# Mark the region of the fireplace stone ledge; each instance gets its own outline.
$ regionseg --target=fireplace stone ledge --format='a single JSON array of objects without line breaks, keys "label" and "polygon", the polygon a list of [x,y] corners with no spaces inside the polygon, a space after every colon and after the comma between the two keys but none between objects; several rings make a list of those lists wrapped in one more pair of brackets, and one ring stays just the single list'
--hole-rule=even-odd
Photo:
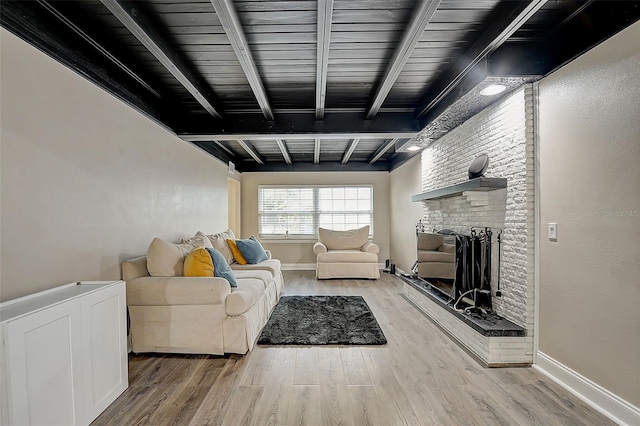
[{"label": "fireplace stone ledge", "polygon": [[493,328],[489,330],[483,329],[482,325],[465,318],[464,314],[456,311],[446,304],[448,300],[436,290],[431,289],[428,284],[420,285],[408,278],[400,275],[399,277],[404,281],[404,297],[421,312],[428,317],[462,347],[482,364],[487,367],[509,367],[530,366],[533,361],[533,337],[527,335],[527,330],[503,318],[506,323],[495,324]]}]

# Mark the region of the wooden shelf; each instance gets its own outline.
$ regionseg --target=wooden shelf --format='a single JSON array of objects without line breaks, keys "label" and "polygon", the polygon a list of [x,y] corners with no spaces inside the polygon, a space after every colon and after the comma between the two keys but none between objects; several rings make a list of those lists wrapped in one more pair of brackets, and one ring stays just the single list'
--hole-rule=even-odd
[{"label": "wooden shelf", "polygon": [[479,178],[471,179],[465,182],[414,195],[412,197],[412,202],[428,200],[433,200],[460,195],[464,192],[469,191],[491,191],[506,188],[507,186],[507,178],[491,178],[481,177]]}]

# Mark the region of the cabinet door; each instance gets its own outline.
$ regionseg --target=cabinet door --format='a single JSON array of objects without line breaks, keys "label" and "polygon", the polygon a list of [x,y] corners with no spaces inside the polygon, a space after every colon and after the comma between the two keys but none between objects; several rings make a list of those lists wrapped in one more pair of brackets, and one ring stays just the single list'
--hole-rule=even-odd
[{"label": "cabinet door", "polygon": [[120,283],[86,295],[81,298],[82,327],[84,380],[86,415],[87,424],[91,422],[115,400],[128,386],[126,326],[126,306],[124,281]]},{"label": "cabinet door", "polygon": [[84,424],[83,379],[82,350],[79,300],[75,299],[36,312],[5,324],[6,360],[5,359],[10,425],[68,425]]}]

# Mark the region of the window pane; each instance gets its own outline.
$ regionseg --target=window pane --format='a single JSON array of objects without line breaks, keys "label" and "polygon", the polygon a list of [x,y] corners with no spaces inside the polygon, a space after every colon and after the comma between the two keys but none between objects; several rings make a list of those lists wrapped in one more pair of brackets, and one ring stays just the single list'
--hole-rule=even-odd
[{"label": "window pane", "polygon": [[325,187],[259,187],[259,231],[261,235],[283,236],[283,235],[308,237],[316,235],[317,226],[338,230],[354,229],[367,225],[372,225],[372,186]]}]

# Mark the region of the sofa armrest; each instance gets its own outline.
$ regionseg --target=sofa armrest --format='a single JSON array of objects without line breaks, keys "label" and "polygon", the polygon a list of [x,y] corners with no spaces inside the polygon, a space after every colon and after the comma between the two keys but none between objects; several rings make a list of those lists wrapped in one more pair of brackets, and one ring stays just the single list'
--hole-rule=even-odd
[{"label": "sofa armrest", "polygon": [[139,277],[126,282],[127,298],[127,304],[134,306],[159,306],[182,305],[209,305],[224,304],[226,299],[231,292],[229,281],[222,278],[214,277]]},{"label": "sofa armrest", "polygon": [[265,252],[267,256],[267,259],[272,259],[272,252],[271,254],[270,250],[266,250],[265,248]]},{"label": "sofa armrest", "polygon": [[236,290],[227,296],[226,303],[226,311],[227,315],[231,316],[235,316],[240,315],[247,311],[254,305],[256,301],[254,296],[250,293],[245,291],[240,290]]},{"label": "sofa armrest", "polygon": [[371,253],[378,254],[380,250],[378,245],[372,242],[369,241],[363,245],[360,250],[363,252],[367,252]]},{"label": "sofa armrest", "polygon": [[317,254],[325,253],[328,251],[327,246],[321,242],[316,242],[313,247],[313,250],[314,254],[319,255]]}]

